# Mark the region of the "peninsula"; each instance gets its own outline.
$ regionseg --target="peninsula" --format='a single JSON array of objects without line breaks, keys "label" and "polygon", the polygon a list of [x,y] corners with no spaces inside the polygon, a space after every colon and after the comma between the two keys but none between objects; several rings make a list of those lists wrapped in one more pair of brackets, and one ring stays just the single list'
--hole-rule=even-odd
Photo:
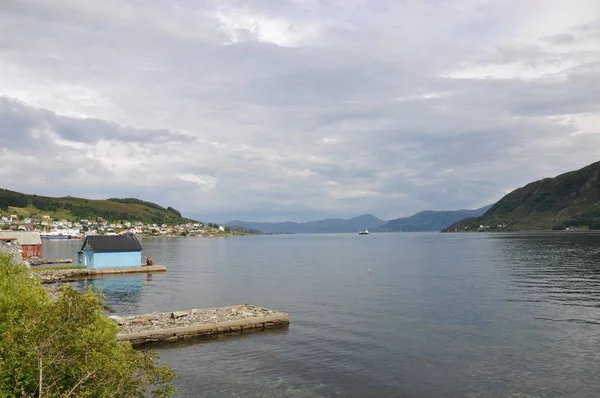
[{"label": "peninsula", "polygon": [[177,210],[172,207],[164,207],[154,203],[134,198],[114,198],[102,200],[79,198],[68,196],[58,198],[26,194],[0,188],[0,230],[13,230],[47,232],[53,232],[58,236],[80,237],[84,235],[114,235],[127,232],[148,236],[222,236],[255,234],[261,231],[249,231],[243,228],[232,228],[214,223],[206,223],[185,217]]},{"label": "peninsula", "polygon": [[565,173],[552,178],[547,178],[528,184],[509,193],[494,205],[482,216],[463,219],[447,227],[444,231],[449,232],[482,231],[535,231],[600,229],[600,162],[596,162],[578,170]]}]

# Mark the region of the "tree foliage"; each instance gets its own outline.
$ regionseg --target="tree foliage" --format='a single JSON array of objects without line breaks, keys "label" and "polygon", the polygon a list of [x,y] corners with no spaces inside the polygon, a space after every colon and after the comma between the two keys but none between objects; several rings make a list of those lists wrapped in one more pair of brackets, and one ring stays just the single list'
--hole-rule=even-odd
[{"label": "tree foliage", "polygon": [[183,217],[182,216],[181,212],[180,212],[172,207],[168,207],[167,210],[179,217]]},{"label": "tree foliage", "polygon": [[567,220],[555,225],[553,229],[558,230],[562,230],[568,227],[588,227],[591,229],[596,230],[600,229],[600,208],[596,207],[585,212],[581,214],[578,214]]},{"label": "tree foliage", "polygon": [[119,203],[126,204],[134,204],[141,205],[155,209],[164,211],[168,210],[161,206],[151,202],[149,202],[134,198],[111,198],[107,200]]},{"label": "tree foliage", "polygon": [[91,289],[81,295],[66,284],[55,301],[51,300],[48,293],[30,273],[27,267],[12,263],[8,256],[2,255],[0,259],[0,397],[31,396],[42,397],[143,397],[149,394],[156,397],[169,396],[175,391],[171,383],[175,375],[169,367],[158,363],[159,359],[155,353],[135,351],[130,344],[116,341],[117,325],[103,315],[102,297]]}]

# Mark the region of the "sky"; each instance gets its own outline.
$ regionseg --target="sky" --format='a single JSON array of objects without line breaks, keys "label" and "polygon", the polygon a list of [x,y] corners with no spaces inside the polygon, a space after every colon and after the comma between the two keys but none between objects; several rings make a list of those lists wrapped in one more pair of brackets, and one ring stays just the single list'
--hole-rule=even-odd
[{"label": "sky", "polygon": [[600,159],[600,0],[258,0],[254,1],[206,0],[141,1],[137,0],[1,0],[0,7],[0,187],[44,195],[94,198],[135,197],[172,207],[204,221],[225,222],[234,219],[258,221],[307,221],[327,217],[347,218],[368,212],[386,220],[425,210],[448,210],[480,207],[494,202],[510,191],[529,182],[579,168]]}]

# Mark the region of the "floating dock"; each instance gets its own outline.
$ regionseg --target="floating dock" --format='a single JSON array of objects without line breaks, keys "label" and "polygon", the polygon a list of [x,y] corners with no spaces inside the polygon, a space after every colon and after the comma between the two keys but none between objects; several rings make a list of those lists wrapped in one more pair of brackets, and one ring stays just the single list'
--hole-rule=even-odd
[{"label": "floating dock", "polygon": [[245,304],[235,306],[157,313],[126,317],[111,316],[122,328],[121,332],[116,336],[119,341],[128,341],[133,345],[138,345],[159,342],[171,342],[201,337],[224,335],[250,331],[256,331],[287,327],[289,323],[289,317],[287,313],[268,309],[252,305]]},{"label": "floating dock", "polygon": [[35,271],[35,274],[40,276],[41,283],[51,283],[84,279],[105,276],[103,275],[122,274],[145,273],[164,272],[168,269],[163,265],[144,265],[140,267],[107,268],[88,269],[88,268],[48,270],[39,269]]}]

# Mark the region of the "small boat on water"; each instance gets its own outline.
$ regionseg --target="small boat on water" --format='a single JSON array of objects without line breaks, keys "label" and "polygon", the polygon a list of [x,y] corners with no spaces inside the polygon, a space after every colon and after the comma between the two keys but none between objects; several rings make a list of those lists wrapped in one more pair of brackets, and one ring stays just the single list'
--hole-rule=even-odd
[{"label": "small boat on water", "polygon": [[361,230],[357,233],[360,235],[368,235],[369,233],[370,232],[366,229],[362,230]]}]

